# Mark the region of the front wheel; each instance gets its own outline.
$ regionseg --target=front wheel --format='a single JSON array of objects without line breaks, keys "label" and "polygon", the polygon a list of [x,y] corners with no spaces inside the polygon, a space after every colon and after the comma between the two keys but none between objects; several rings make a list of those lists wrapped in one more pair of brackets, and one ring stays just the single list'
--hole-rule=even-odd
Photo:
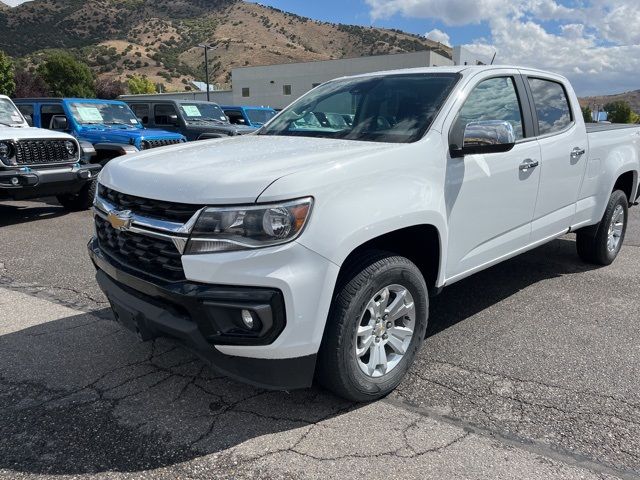
[{"label": "front wheel", "polygon": [[619,189],[612,193],[602,220],[598,224],[577,231],[577,250],[580,257],[586,262],[601,265],[610,265],[616,258],[623,244],[628,221],[628,207],[629,203],[626,194]]},{"label": "front wheel", "polygon": [[59,203],[68,211],[77,211],[86,210],[92,207],[97,187],[97,180],[93,179],[86,183],[78,193],[74,194],[67,194],[59,195],[56,197]]},{"label": "front wheel", "polygon": [[425,334],[428,316],[428,291],[420,270],[407,258],[380,252],[368,252],[354,262],[339,287],[332,306],[318,360],[318,379],[326,388],[347,399],[357,401],[373,401],[386,395],[396,388],[413,362]]}]

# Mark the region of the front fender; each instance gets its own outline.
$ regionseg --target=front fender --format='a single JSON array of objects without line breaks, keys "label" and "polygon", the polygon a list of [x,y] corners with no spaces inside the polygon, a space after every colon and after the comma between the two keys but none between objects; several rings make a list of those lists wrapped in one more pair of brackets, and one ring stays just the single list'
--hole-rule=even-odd
[{"label": "front fender", "polygon": [[437,155],[427,156],[427,152],[438,152],[440,145],[434,136],[413,144],[399,145],[392,148],[381,148],[380,152],[310,171],[303,171],[281,178],[268,187],[259,198],[260,202],[274,201],[312,195],[315,201],[307,227],[298,240],[301,244],[340,266],[355,249],[367,242],[387,233],[413,226],[430,225],[437,229],[441,245],[438,286],[442,285],[446,252],[448,233],[443,189],[444,183],[444,159]]}]

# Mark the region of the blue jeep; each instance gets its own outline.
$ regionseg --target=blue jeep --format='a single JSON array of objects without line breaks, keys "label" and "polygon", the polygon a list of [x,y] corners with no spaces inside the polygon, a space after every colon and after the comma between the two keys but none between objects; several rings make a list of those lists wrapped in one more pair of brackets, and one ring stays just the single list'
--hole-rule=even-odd
[{"label": "blue jeep", "polygon": [[256,129],[261,127],[274,117],[278,113],[273,108],[267,107],[241,106],[220,106],[229,119],[230,123],[236,125],[245,125]]},{"label": "blue jeep", "polygon": [[69,133],[85,144],[90,143],[95,150],[91,162],[104,164],[111,159],[121,155],[157,147],[185,142],[186,138],[182,134],[161,130],[144,128],[138,119],[125,102],[114,100],[84,99],[80,98],[32,98],[30,99],[16,99],[14,103],[32,126]]}]

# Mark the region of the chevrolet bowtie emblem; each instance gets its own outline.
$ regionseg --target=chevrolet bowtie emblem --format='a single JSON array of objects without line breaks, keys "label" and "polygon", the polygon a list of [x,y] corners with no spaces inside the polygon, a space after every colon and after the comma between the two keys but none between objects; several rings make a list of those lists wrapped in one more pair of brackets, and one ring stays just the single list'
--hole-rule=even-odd
[{"label": "chevrolet bowtie emblem", "polygon": [[132,212],[128,210],[122,211],[113,210],[108,213],[107,219],[111,225],[115,230],[122,231],[126,231],[130,229],[133,221],[133,217]]}]

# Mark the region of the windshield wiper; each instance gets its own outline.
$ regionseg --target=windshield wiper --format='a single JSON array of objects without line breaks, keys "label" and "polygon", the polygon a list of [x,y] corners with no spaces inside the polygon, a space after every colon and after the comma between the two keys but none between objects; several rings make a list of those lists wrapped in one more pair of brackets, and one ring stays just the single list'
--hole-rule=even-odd
[{"label": "windshield wiper", "polygon": [[0,125],[10,127],[17,127],[23,125],[17,123],[11,124],[4,122],[0,122]]},{"label": "windshield wiper", "polygon": [[114,122],[105,122],[106,125],[116,125],[129,126],[133,126],[129,124],[124,122],[112,121]]}]

